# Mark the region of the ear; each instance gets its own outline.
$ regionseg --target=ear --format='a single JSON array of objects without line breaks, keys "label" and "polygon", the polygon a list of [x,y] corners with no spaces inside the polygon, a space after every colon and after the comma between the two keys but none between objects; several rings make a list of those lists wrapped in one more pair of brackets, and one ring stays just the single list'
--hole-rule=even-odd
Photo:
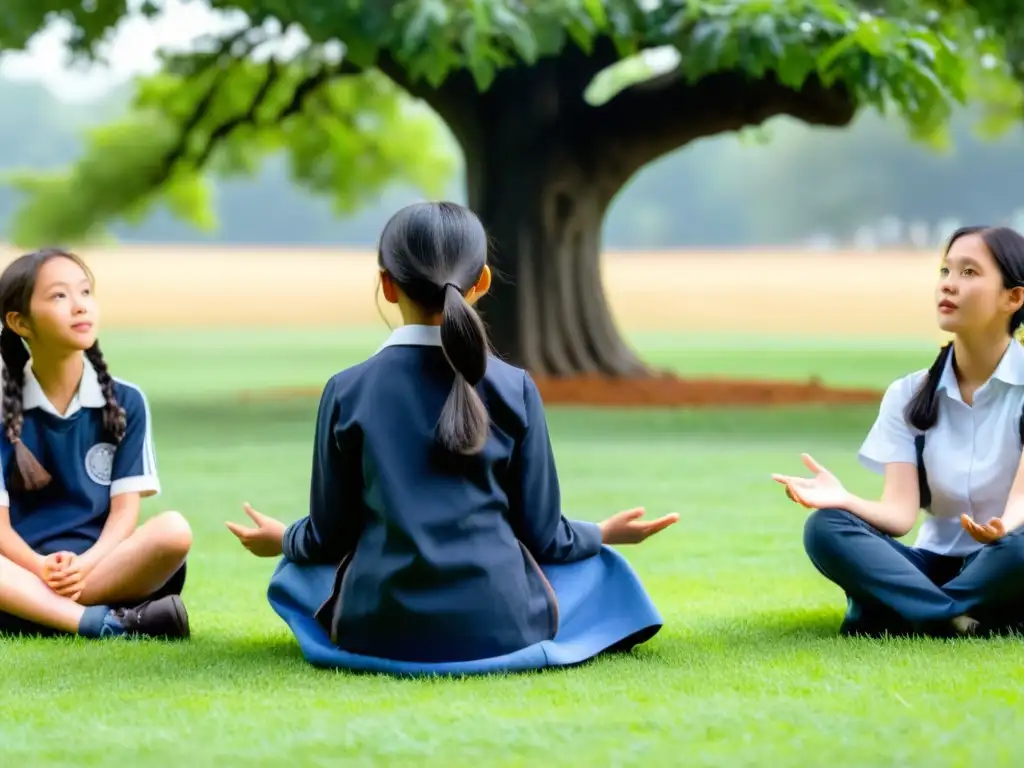
[{"label": "ear", "polygon": [[468,302],[473,303],[488,292],[491,285],[491,271],[488,265],[484,265],[482,272],[475,285],[469,291],[466,296]]},{"label": "ear", "polygon": [[4,319],[7,326],[24,339],[30,338],[31,330],[26,318],[20,313],[11,311],[7,313]]},{"label": "ear", "polygon": [[386,270],[381,270],[380,277],[382,292],[387,302],[393,304],[398,304],[398,289],[391,275]]},{"label": "ear", "polygon": [[1010,302],[1011,311],[1015,313],[1021,309],[1024,304],[1024,287],[1020,286],[1016,286],[1011,289],[1010,288],[1008,297]]}]

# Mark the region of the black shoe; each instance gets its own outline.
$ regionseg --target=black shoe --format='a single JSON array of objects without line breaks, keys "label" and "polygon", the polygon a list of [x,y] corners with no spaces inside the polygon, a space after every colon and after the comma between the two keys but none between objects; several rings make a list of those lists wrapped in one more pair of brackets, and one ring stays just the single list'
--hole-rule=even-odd
[{"label": "black shoe", "polygon": [[184,605],[179,595],[172,595],[155,600],[147,601],[133,607],[119,608],[113,611],[113,617],[124,629],[124,634],[128,636],[140,636],[167,639],[187,639],[190,635],[189,619]]}]

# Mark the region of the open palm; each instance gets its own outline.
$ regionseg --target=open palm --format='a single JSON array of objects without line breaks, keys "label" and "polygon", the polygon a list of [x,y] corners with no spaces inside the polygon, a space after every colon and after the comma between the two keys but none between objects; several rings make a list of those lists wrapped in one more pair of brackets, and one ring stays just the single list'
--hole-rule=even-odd
[{"label": "open palm", "polygon": [[776,474],[771,475],[774,480],[785,486],[790,499],[808,508],[818,509],[844,506],[847,493],[844,487],[836,477],[807,454],[802,454],[801,457],[805,466],[813,473],[813,477],[807,478]]}]

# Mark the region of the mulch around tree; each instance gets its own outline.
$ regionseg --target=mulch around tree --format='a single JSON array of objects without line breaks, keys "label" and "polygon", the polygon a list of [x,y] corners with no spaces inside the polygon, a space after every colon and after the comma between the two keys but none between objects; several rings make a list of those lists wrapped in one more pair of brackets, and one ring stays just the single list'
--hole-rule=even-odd
[{"label": "mulch around tree", "polygon": [[811,404],[877,404],[882,394],[874,389],[840,388],[824,385],[820,380],[798,381],[773,381],[722,379],[704,379],[679,377],[669,373],[644,378],[630,379],[614,379],[598,377],[578,377],[563,379],[534,377],[545,404],[567,404],[585,406],[626,407],[696,407],[769,406]]},{"label": "mulch around tree", "polygon": [[[597,377],[550,378],[539,376],[534,377],[545,404],[602,407],[719,407],[740,406],[755,407],[812,404],[842,405],[857,404],[878,404],[882,392],[871,389],[827,387],[820,380],[796,381],[772,381],[678,377],[672,374],[657,374],[646,378],[625,379]],[[319,397],[322,388],[281,388],[241,393],[243,401],[270,401],[295,398]]]}]

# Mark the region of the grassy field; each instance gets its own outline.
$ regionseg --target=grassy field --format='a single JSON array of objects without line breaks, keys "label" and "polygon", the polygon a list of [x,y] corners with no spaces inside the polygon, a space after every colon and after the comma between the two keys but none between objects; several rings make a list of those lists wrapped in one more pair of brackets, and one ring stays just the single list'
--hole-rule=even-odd
[{"label": "grassy field", "polygon": [[[667,620],[663,632],[634,654],[571,670],[504,678],[410,682],[313,670],[304,663],[287,630],[265,602],[265,587],[274,563],[250,557],[222,526],[225,519],[242,519],[241,501],[289,521],[300,515],[306,502],[315,399],[245,403],[238,391],[321,384],[329,374],[375,349],[384,332],[320,331],[299,334],[250,332],[109,332],[103,337],[114,372],[144,386],[151,400],[164,494],[145,509],[178,508],[194,523],[195,545],[186,594],[195,637],[186,645],[76,641],[0,641],[0,754],[5,765],[60,766],[140,765],[267,766],[486,764],[753,766],[950,766],[1019,764],[1016,730],[1024,673],[1016,641],[880,642],[837,638],[843,596],[815,573],[800,547],[804,515],[769,478],[771,471],[800,471],[799,452],[808,450],[859,492],[876,493],[879,481],[857,467],[854,454],[874,415],[874,408],[723,411],[599,412],[552,408],[549,415],[568,515],[590,520],[641,503],[654,515],[678,510],[681,523],[642,547],[625,550]],[[925,364],[934,350],[927,342],[887,346],[871,341],[817,348],[801,342],[645,334],[635,339],[647,356],[687,372],[803,377],[815,372],[834,382],[884,386],[892,377]]]}]

